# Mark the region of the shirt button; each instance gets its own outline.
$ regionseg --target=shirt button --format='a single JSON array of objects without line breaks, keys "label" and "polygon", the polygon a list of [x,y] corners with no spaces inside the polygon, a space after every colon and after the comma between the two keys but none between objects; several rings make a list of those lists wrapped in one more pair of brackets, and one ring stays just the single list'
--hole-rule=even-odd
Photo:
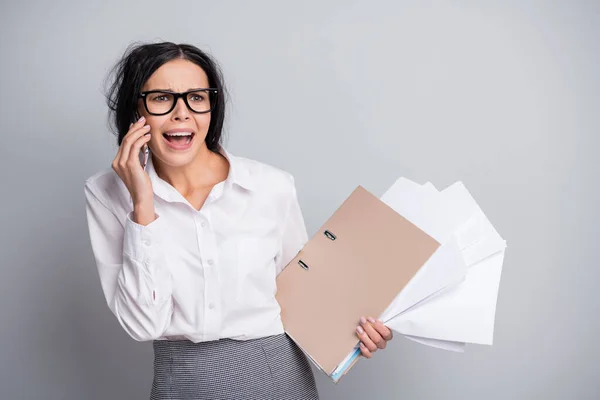
[{"label": "shirt button", "polygon": [[152,243],[148,240],[144,240],[143,243],[145,246],[150,246],[150,243]]},{"label": "shirt button", "polygon": [[209,305],[209,309],[211,309],[211,310],[215,308],[215,305],[212,301]]},{"label": "shirt button", "polygon": [[214,260],[210,259],[207,261],[208,265],[211,265],[212,266],[214,262],[212,261]]},{"label": "shirt button", "polygon": [[202,221],[200,225],[201,225],[202,229],[203,228],[206,226],[206,222],[204,221]]}]

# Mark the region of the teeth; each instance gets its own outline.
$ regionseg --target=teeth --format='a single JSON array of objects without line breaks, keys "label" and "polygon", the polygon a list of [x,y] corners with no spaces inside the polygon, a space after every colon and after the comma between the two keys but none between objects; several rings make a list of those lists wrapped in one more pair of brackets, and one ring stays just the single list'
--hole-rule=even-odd
[{"label": "teeth", "polygon": [[190,132],[177,132],[175,133],[166,133],[166,135],[171,136],[190,136],[193,134]]}]

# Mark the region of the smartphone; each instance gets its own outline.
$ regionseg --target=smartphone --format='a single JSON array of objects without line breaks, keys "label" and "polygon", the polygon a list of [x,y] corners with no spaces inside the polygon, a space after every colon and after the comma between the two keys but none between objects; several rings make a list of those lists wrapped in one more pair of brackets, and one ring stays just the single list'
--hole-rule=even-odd
[{"label": "smartphone", "polygon": [[[148,160],[150,151],[148,146],[146,142],[142,147],[139,154],[139,160],[142,167],[145,170]],[[134,119],[134,123],[138,121],[140,117],[136,110]]]},{"label": "smartphone", "polygon": [[149,148],[147,144],[144,144],[141,149],[139,154],[140,162],[141,165],[144,170],[147,164],[149,156],[149,152],[150,152]]}]

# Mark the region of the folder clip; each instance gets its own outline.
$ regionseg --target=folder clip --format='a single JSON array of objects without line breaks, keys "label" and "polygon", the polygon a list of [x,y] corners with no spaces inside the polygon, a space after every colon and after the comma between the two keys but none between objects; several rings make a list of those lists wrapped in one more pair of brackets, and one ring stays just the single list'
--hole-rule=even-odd
[{"label": "folder clip", "polygon": [[301,260],[299,260],[298,263],[302,268],[308,271],[309,270],[309,266]]},{"label": "folder clip", "polygon": [[324,233],[324,235],[328,238],[333,241],[337,238],[336,237],[334,234],[327,230],[325,230]]}]

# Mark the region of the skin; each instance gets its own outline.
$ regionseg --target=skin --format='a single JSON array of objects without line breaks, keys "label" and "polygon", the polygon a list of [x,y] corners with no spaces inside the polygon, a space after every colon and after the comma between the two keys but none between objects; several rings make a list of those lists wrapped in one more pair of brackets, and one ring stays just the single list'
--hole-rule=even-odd
[{"label": "skin", "polygon": [[[147,173],[142,169],[137,157],[142,146],[147,143],[151,151],[153,164],[158,175],[181,193],[197,211],[201,208],[214,185],[226,179],[229,169],[229,165],[225,157],[208,149],[205,143],[211,117],[210,113],[198,114],[189,110],[181,97],[172,112],[161,116],[148,115],[141,98],[138,102],[138,112],[143,118],[132,125],[125,137],[113,162],[113,167],[129,189],[134,203],[134,216],[143,226],[155,220],[152,187]],[[190,61],[178,59],[164,64],[152,74],[142,87],[142,91],[164,89],[181,92],[194,88],[209,88],[207,76],[201,68]],[[179,128],[195,132],[191,148],[185,151],[177,151],[170,148],[163,136],[164,132]]]},{"label": "skin", "polygon": [[[191,112],[180,97],[173,111],[166,115],[156,116],[148,114],[140,98],[137,111],[142,116],[140,120],[130,126],[112,163],[112,167],[128,188],[134,204],[133,217],[137,224],[147,225],[156,219],[151,181],[147,173],[141,167],[138,156],[143,145],[147,143],[151,151],[152,161],[158,175],[182,194],[195,209],[200,210],[213,186],[226,179],[229,171],[229,164],[225,157],[208,149],[205,142],[211,117],[210,113],[199,114]],[[198,66],[190,61],[178,59],[165,63],[152,74],[142,87],[142,91],[165,89],[177,92],[182,92],[195,88],[209,88],[208,79],[205,72]],[[370,317],[360,317],[356,332],[360,342],[362,356],[369,358],[379,349],[385,349],[388,341],[392,339],[392,331],[381,322]],[[163,136],[164,132],[182,127],[195,133],[191,149],[184,151],[177,151],[168,147]]]}]

